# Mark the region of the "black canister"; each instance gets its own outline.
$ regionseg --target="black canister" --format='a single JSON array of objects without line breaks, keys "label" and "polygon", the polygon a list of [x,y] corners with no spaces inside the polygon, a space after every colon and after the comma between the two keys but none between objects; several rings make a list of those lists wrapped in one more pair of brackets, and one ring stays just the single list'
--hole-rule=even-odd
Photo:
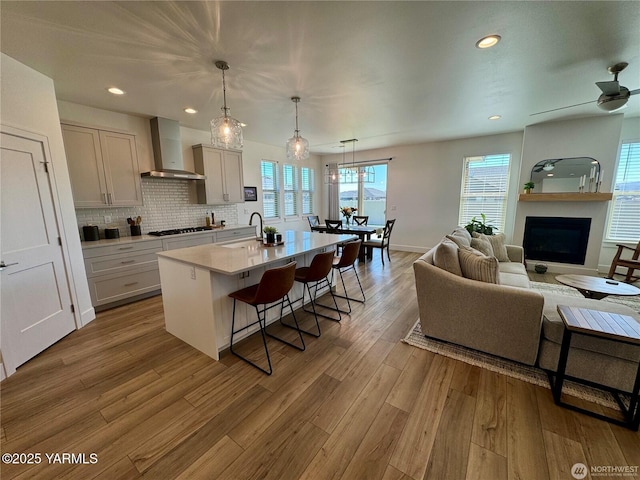
[{"label": "black canister", "polygon": [[105,228],[104,232],[105,236],[105,239],[116,239],[120,237],[119,230],[119,229],[115,227],[111,227],[109,228]]},{"label": "black canister", "polygon": [[83,235],[84,241],[97,241],[100,239],[99,236],[99,231],[98,226],[92,225],[82,226],[83,231]]},{"label": "black canister", "polygon": [[139,225],[130,225],[130,228],[131,236],[140,236],[142,235],[141,230],[141,226]]}]

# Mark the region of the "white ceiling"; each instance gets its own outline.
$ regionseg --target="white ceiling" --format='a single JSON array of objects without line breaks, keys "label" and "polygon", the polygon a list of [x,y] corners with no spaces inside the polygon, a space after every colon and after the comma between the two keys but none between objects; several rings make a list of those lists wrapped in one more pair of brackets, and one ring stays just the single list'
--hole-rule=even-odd
[{"label": "white ceiling", "polygon": [[[605,114],[594,103],[600,93],[594,82],[612,80],[606,67],[622,60],[630,64],[620,76],[620,83],[632,90],[640,87],[640,3],[636,1],[572,2],[479,2],[324,2],[247,2],[241,1],[205,2],[14,2],[1,0],[0,50],[54,79],[58,99],[146,117],[160,116],[179,120],[182,125],[208,131],[209,119],[219,115],[222,104],[221,74],[212,61],[227,60],[227,100],[232,116],[247,124],[244,139],[282,146],[293,133],[295,108],[289,97],[299,95],[300,134],[309,140],[313,153],[336,153],[342,139],[359,138],[357,150],[522,130],[527,125],[555,119]],[[475,41],[492,32],[502,36],[502,41],[490,50],[475,49]],[[640,117],[640,94],[631,97],[624,115]],[[590,104],[536,116],[532,113],[593,100]],[[118,98],[107,93],[105,89],[114,84],[128,93]],[[192,117],[182,111],[188,105],[200,111]],[[487,120],[494,113],[503,116],[499,121]]]}]

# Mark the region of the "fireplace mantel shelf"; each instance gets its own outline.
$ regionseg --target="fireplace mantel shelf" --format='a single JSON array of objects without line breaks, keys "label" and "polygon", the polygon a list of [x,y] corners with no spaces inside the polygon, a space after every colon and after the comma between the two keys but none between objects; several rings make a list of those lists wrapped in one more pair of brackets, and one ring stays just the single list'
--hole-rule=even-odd
[{"label": "fireplace mantel shelf", "polygon": [[519,201],[538,202],[599,202],[610,201],[612,198],[612,193],[600,192],[596,193],[590,192],[592,193],[545,193],[519,194]]}]

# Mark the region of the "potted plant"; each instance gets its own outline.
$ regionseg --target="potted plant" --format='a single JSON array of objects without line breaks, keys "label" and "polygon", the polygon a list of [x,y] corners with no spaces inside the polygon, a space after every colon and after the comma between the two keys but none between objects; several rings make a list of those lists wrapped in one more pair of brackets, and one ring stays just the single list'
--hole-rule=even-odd
[{"label": "potted plant", "polygon": [[483,213],[481,213],[481,220],[477,220],[474,215],[471,220],[465,227],[470,234],[473,234],[473,232],[481,233],[487,235],[493,235],[493,232],[496,227],[487,223],[486,220],[486,215]]},{"label": "potted plant", "polygon": [[263,231],[266,235],[266,243],[270,244],[274,244],[275,242],[275,236],[277,232],[277,228],[272,226],[268,226],[264,227]]},{"label": "potted plant", "polygon": [[530,181],[524,184],[524,192],[527,194],[531,193],[531,190],[535,188],[535,183]]}]

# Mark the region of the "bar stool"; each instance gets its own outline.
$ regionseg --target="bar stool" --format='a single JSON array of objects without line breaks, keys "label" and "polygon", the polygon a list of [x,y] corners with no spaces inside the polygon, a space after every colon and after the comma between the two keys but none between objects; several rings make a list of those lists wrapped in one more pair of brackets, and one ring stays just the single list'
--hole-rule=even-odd
[{"label": "bar stool", "polygon": [[[337,309],[338,312],[348,314],[352,311],[350,302],[355,301],[361,303],[365,303],[366,299],[357,271],[354,264],[358,256],[362,241],[360,240],[353,241],[344,243],[341,256],[334,258],[334,262],[332,268],[334,273],[336,271],[339,273],[341,281],[343,287],[344,295],[334,294],[333,297],[343,298],[347,300],[348,310],[343,310]],[[349,296],[343,277],[343,273],[353,268],[362,296],[362,300]],[[331,306],[321,305],[327,308],[332,308]]]},{"label": "bar stool", "polygon": [[[333,292],[328,277],[332,269],[334,258],[334,251],[328,251],[328,252],[316,254],[312,260],[310,266],[297,268],[295,271],[295,281],[303,283],[302,309],[308,313],[313,313],[317,329],[317,334],[304,330],[301,331],[317,338],[321,335],[320,326],[318,320],[318,315],[336,321],[341,321],[341,315]],[[316,305],[323,306],[316,303],[317,290],[327,285],[336,309],[328,307],[338,312],[338,319],[317,312]],[[312,310],[305,309],[305,293],[308,292]],[[312,296],[310,287],[311,282],[314,284],[314,292]]]},{"label": "bar stool", "polygon": [[[234,299],[233,308],[232,328],[230,344],[230,352],[270,376],[273,370],[266,340],[266,335],[299,350],[304,351],[306,347],[288,295],[294,282],[296,262],[292,262],[284,266],[273,268],[265,271],[259,283],[231,293],[228,296]],[[233,346],[234,335],[256,324],[259,325],[269,369],[265,369],[234,351]],[[266,331],[266,311],[280,304],[280,322],[284,324],[282,320],[285,300],[289,306],[296,327],[290,327],[297,330],[301,346],[293,344]],[[238,300],[255,307],[258,320],[235,331],[236,300]]]}]

